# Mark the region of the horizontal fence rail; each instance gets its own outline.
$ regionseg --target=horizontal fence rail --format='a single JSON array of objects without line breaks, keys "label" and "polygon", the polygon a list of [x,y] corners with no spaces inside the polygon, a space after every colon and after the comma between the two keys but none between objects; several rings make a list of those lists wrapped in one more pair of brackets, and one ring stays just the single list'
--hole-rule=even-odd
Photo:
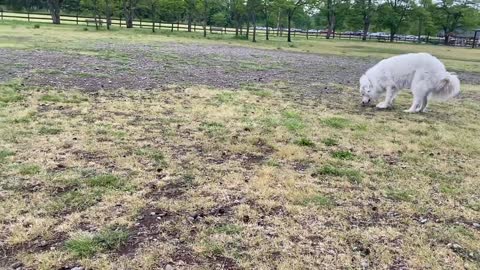
[{"label": "horizontal fence rail", "polygon": [[[51,15],[47,13],[33,12],[17,12],[0,10],[0,20],[14,20],[43,23],[52,23]],[[105,17],[97,18],[97,20],[93,17],[78,15],[61,15],[61,23],[69,25],[81,25],[89,27],[106,27],[107,21]],[[414,43],[425,43],[437,45],[444,45],[444,38],[440,36],[421,36],[419,40],[418,37],[406,36],[395,36],[393,42]],[[294,38],[302,38],[306,39],[323,38],[327,38],[328,35],[326,31],[316,30],[312,31],[292,29],[290,34]],[[462,47],[480,47],[480,38],[474,41],[474,37],[469,37],[456,36],[450,38],[448,45]],[[184,31],[188,31],[188,25],[178,22],[155,21],[155,30]],[[211,34],[234,34],[238,33],[244,35],[247,31],[246,27],[238,29],[208,25],[205,30]],[[334,39],[362,40],[362,36],[354,33],[344,33],[339,32],[331,34],[329,38]],[[153,29],[153,21],[138,19],[133,21],[133,27]],[[287,37],[287,29],[269,29],[268,34],[273,37]],[[126,27],[126,22],[123,18],[115,17],[111,17],[110,26]],[[368,35],[367,40],[382,42],[390,42],[390,36],[384,36]],[[204,32],[203,25],[199,24],[191,24],[191,32]],[[265,37],[267,34],[267,30],[264,26],[263,28],[257,28],[256,33],[257,37]],[[251,36],[253,33],[253,26],[248,30]]]}]

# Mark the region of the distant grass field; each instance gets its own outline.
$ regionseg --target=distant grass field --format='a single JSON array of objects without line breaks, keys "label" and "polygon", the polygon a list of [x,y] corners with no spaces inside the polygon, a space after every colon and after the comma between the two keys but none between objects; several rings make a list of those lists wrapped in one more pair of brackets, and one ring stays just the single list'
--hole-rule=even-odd
[{"label": "distant grass field", "polygon": [[[28,269],[69,269],[79,265],[88,269],[166,269],[167,265],[182,269],[480,269],[480,158],[480,85],[463,85],[462,97],[449,103],[432,103],[426,114],[404,114],[412,99],[408,94],[401,94],[394,110],[384,111],[359,107],[357,89],[343,85],[336,86],[337,92],[317,98],[300,98],[286,88],[284,82],[253,83],[234,90],[195,85],[186,87],[177,85],[145,91],[126,89],[91,92],[23,84],[20,79],[0,84],[0,268],[19,264]],[[26,24],[2,23],[0,27],[0,48],[72,52],[106,57],[99,52],[85,49],[84,45],[106,40],[116,44],[141,45],[162,42],[222,43],[315,53],[381,57],[402,51],[435,51],[452,69],[475,71],[480,57],[478,50],[395,44],[384,50],[385,44],[337,41],[266,42],[254,45],[245,41],[221,38],[204,40],[189,34],[150,34],[145,30],[99,32],[73,27],[43,25],[37,30]],[[128,56],[117,54],[112,57],[128,63]],[[4,73],[12,67],[0,67]]]},{"label": "distant grass field", "polygon": [[[25,23],[9,21],[0,22],[1,32],[4,38],[0,38],[0,47],[31,48],[45,47],[52,49],[57,46],[67,49],[81,51],[82,47],[81,40],[78,40],[78,35],[84,35],[88,41],[97,40],[133,41],[141,43],[164,42],[190,42],[194,40],[198,43],[223,43],[260,48],[295,51],[311,53],[339,55],[374,58],[384,58],[398,54],[414,52],[428,52],[440,58],[448,68],[457,71],[465,71],[480,72],[480,49],[462,48],[416,44],[393,43],[379,42],[374,41],[364,42],[356,40],[341,40],[335,39],[327,40],[323,38],[312,38],[308,40],[301,38],[295,39],[290,44],[285,41],[287,37],[277,37],[273,34],[270,41],[266,41],[263,37],[259,37],[257,44],[249,41],[236,38],[232,35],[210,34],[206,40],[201,33],[171,32],[167,29],[163,29],[154,34],[148,29],[126,29],[115,28],[111,31],[104,30],[95,31],[93,27],[89,27],[89,31],[84,31],[85,27],[68,25],[54,26],[50,24],[40,23],[42,29],[33,29],[33,23]],[[14,38],[7,38],[9,36]]]}]

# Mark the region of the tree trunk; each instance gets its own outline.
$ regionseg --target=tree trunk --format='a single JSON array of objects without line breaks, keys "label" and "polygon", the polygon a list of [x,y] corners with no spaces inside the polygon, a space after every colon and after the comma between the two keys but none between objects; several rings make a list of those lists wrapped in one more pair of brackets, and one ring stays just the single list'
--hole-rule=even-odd
[{"label": "tree trunk", "polygon": [[277,30],[276,34],[278,38],[279,35],[280,29],[280,19],[281,11],[279,8],[277,19]]},{"label": "tree trunk", "polygon": [[266,39],[268,42],[269,38],[269,25],[268,21],[269,17],[268,16],[269,14],[267,8],[265,9],[266,25]]},{"label": "tree trunk", "polygon": [[106,0],[105,3],[106,7],[105,5],[106,20],[107,26],[107,30],[110,30],[111,24],[111,15],[110,0]]},{"label": "tree trunk", "polygon": [[246,37],[248,41],[249,38],[250,30],[250,21],[247,17],[246,33]]},{"label": "tree trunk", "polygon": [[235,32],[235,36],[237,37],[239,36],[240,22],[238,17],[235,19],[236,23]]},{"label": "tree trunk", "polygon": [[[125,20],[127,29],[128,28],[133,28],[133,7],[132,0],[127,0],[123,0],[124,12]],[[128,1],[128,5],[127,6],[127,1]]]},{"label": "tree trunk", "polygon": [[93,1],[94,9],[94,17],[95,25],[97,32],[99,29],[99,23],[100,17],[98,11],[98,4],[97,0],[95,0]]},{"label": "tree trunk", "polygon": [[155,4],[152,0],[151,5],[151,15],[152,19],[151,17],[152,21],[152,32],[155,33],[155,16],[156,18],[155,13],[156,13],[155,10]]},{"label": "tree trunk", "polygon": [[391,28],[390,35],[390,42],[393,43],[395,38],[396,31],[395,31],[392,29]]},{"label": "tree trunk", "polygon": [[419,19],[419,26],[417,40],[418,38],[417,42],[420,43],[421,43],[421,35],[423,23],[423,19]]},{"label": "tree trunk", "polygon": [[368,34],[370,23],[370,19],[368,15],[367,14],[364,18],[364,26],[362,36],[362,40],[365,41],[367,40],[367,36]]},{"label": "tree trunk", "polygon": [[329,39],[332,35],[334,28],[335,28],[336,18],[335,13],[334,15],[333,11],[329,11],[328,20],[328,26],[327,37],[325,38]]},{"label": "tree trunk", "polygon": [[253,35],[252,42],[256,42],[256,14],[254,11],[252,15],[253,21]]},{"label": "tree trunk", "polygon": [[53,24],[60,24],[61,22],[60,17],[61,5],[63,1],[64,0],[49,0],[47,1]]},{"label": "tree trunk", "polygon": [[193,18],[192,17],[191,11],[189,11],[187,17],[188,30],[186,31],[191,32]]},{"label": "tree trunk", "polygon": [[288,29],[287,42],[291,42],[291,21],[292,17],[293,13],[292,15],[293,12],[289,12],[288,15]]},{"label": "tree trunk", "polygon": [[207,15],[208,17],[207,12],[207,7],[205,3],[204,17],[203,24],[203,33],[204,31],[203,36],[206,37],[207,35]]}]

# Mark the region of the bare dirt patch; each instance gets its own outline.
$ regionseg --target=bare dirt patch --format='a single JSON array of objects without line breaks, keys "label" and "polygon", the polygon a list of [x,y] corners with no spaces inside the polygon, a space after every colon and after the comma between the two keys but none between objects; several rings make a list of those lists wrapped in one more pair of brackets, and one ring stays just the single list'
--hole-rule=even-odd
[{"label": "bare dirt patch", "polygon": [[[0,74],[0,81],[7,81],[13,78],[22,78],[27,85],[50,86],[63,89],[74,88],[93,91],[104,89],[152,89],[174,84],[181,85],[204,85],[225,88],[237,88],[250,83],[266,83],[278,80],[287,82],[296,89],[302,89],[306,87],[315,92],[328,92],[328,87],[318,86],[319,81],[326,86],[330,84],[356,85],[357,78],[377,61],[350,57],[329,56],[219,45],[210,45],[167,43],[158,46],[146,45],[95,44],[91,49],[91,55],[72,52],[33,50],[0,49],[0,65],[10,67],[7,72]],[[480,83],[480,78],[478,74],[462,72],[460,76],[464,83]]]}]

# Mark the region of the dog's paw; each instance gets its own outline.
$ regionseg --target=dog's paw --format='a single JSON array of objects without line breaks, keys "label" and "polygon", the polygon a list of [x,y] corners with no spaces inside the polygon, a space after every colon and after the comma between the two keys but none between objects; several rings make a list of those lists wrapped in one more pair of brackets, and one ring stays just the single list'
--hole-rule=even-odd
[{"label": "dog's paw", "polygon": [[386,109],[390,108],[390,105],[389,104],[385,102],[382,102],[378,104],[377,103],[376,108],[381,109]]},{"label": "dog's paw", "polygon": [[409,109],[408,110],[404,110],[404,112],[409,113],[416,113],[417,111]]}]

